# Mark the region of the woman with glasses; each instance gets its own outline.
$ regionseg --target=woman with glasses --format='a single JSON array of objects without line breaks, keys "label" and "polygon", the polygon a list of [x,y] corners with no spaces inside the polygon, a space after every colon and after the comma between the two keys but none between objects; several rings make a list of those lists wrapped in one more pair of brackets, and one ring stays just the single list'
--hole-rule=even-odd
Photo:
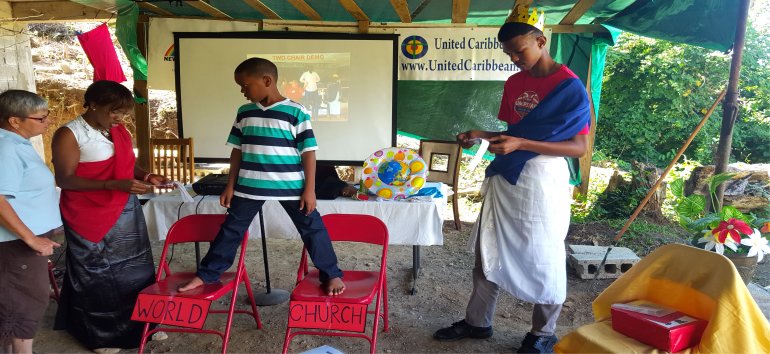
[{"label": "woman with glasses", "polygon": [[0,192],[0,351],[7,353],[32,353],[33,338],[46,309],[50,292],[47,269],[48,257],[59,244],[49,239],[53,230],[62,225],[58,207],[58,199],[53,176],[41,158],[35,151],[29,139],[45,132],[49,125],[46,101],[36,94],[21,90],[9,90],[0,94]]},{"label": "woman with glasses", "polygon": [[115,353],[121,348],[137,348],[144,324],[129,320],[138,292],[154,282],[154,263],[142,209],[136,194],[148,193],[153,186],[167,183],[167,177],[148,173],[136,165],[130,134],[120,122],[133,108],[133,98],[131,92],[121,84],[110,81],[97,81],[88,87],[84,95],[84,113],[57,130],[52,141],[53,161],[56,180],[62,191],[60,206],[67,243],[66,258],[67,269],[56,319],[55,329],[65,329],[85,346],[99,353]]}]

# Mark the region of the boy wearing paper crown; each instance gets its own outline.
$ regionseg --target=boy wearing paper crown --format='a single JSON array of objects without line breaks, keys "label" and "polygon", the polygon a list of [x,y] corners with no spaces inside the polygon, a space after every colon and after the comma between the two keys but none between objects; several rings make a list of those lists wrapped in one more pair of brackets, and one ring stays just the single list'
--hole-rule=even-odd
[{"label": "boy wearing paper crown", "polygon": [[589,117],[589,104],[584,85],[570,69],[552,59],[546,48],[546,38],[543,33],[544,16],[535,9],[529,14],[527,7],[518,5],[497,34],[504,51],[521,71],[511,76],[505,84],[498,118],[508,124],[508,130],[500,132],[471,130],[457,135],[457,140],[466,148],[471,147],[473,139],[482,138],[490,142],[489,151],[497,155],[487,170],[482,192],[485,197],[480,215],[471,233],[476,258],[473,273],[473,288],[464,319],[434,333],[434,338],[441,340],[456,340],[468,337],[478,339],[492,336],[492,322],[499,289],[503,289],[520,299],[534,304],[531,329],[524,338],[518,353],[551,353],[556,342],[555,326],[566,295],[566,274],[564,241],[569,227],[571,195],[566,157],[580,157],[586,152]]}]

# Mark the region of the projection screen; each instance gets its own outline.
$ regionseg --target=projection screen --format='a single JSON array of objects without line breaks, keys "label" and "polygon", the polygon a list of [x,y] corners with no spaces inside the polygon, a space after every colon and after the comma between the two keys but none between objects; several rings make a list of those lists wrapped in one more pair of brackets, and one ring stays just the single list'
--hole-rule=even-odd
[{"label": "projection screen", "polygon": [[305,33],[289,32],[180,32],[174,34],[176,54],[175,69],[177,103],[180,137],[193,137],[196,160],[221,160],[229,157],[230,150],[225,143],[239,107],[247,102],[234,80],[234,68],[249,57],[261,57],[273,61],[278,67],[278,84],[282,95],[303,104],[311,112],[313,129],[318,142],[317,159],[322,162],[357,165],[378,149],[395,146],[396,126],[397,35]]}]

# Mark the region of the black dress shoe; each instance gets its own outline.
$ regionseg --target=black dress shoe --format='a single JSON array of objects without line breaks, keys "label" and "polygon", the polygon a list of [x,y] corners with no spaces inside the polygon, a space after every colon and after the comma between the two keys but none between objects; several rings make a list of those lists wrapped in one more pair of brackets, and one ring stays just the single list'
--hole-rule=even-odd
[{"label": "black dress shoe", "polygon": [[558,338],[554,335],[546,336],[536,336],[528,332],[522,342],[521,346],[516,353],[553,353],[553,346],[558,342]]},{"label": "black dress shoe", "polygon": [[433,337],[438,340],[445,341],[452,341],[462,339],[467,337],[475,339],[483,339],[491,337],[493,333],[492,327],[478,327],[467,324],[464,319],[460,321],[453,323],[452,326],[440,329],[434,333]]}]

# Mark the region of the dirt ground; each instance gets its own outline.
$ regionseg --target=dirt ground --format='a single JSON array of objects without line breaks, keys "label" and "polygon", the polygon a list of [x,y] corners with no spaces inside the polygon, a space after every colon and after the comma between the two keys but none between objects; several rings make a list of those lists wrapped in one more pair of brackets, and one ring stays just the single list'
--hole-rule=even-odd
[{"label": "dirt ground", "polygon": [[[391,246],[388,255],[388,282],[390,313],[390,332],[379,334],[377,352],[393,353],[451,352],[455,353],[484,352],[494,353],[515,351],[529,327],[532,306],[503,293],[498,302],[494,326],[495,336],[484,340],[465,340],[447,343],[433,340],[431,335],[437,329],[463,318],[465,306],[469,297],[473,256],[467,252],[467,242],[474,215],[463,215],[463,228],[461,232],[454,230],[450,215],[446,215],[444,226],[444,246],[422,247],[422,271],[417,283],[417,293],[411,296],[412,278],[412,246]],[[281,351],[286,324],[288,303],[258,308],[265,327],[259,331],[249,316],[236,316],[228,351],[234,353],[273,353]],[[562,336],[581,325],[592,322],[591,302],[613,280],[582,280],[570,273],[567,300],[558,322],[557,335]],[[302,244],[297,241],[268,239],[271,283],[274,288],[291,290]],[[155,353],[219,353],[221,342],[218,336],[169,333],[169,339],[148,344],[148,351]],[[35,351],[47,353],[71,353],[88,351],[65,332],[51,330],[57,303],[51,302],[42,325],[35,340]],[[292,341],[290,352],[301,352],[326,344],[348,353],[368,352],[368,344],[364,339],[299,336]],[[572,226],[568,242],[584,244],[606,244],[617,232],[603,223],[589,223]],[[249,247],[247,264],[256,293],[264,292],[265,282],[260,242],[252,242]],[[343,268],[375,265],[376,257],[368,255],[361,247],[338,247],[337,251]],[[194,262],[193,250],[177,248],[173,263],[192,266]],[[766,260],[760,266],[755,281],[762,286],[770,285],[770,266]],[[206,327],[223,326],[223,316],[211,315]],[[155,258],[160,255],[162,244],[158,241],[153,241]],[[246,308],[245,291],[241,290],[238,307]],[[136,350],[123,350],[122,353],[132,353]],[[221,302],[214,306],[225,308]]]}]

